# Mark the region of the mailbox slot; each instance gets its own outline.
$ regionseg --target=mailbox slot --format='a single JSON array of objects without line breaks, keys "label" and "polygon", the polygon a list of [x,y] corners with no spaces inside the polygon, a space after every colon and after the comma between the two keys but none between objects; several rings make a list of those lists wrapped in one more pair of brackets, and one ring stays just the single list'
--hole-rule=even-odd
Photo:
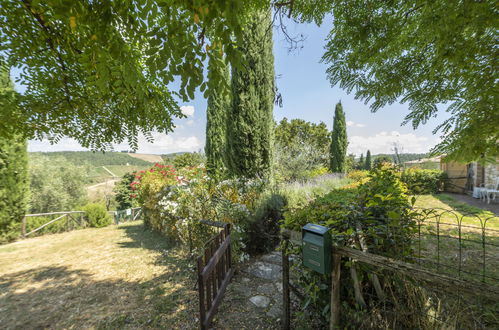
[{"label": "mailbox slot", "polygon": [[308,268],[323,274],[331,273],[331,239],[328,227],[326,227],[314,224],[308,224],[302,228],[302,249],[303,265]]}]

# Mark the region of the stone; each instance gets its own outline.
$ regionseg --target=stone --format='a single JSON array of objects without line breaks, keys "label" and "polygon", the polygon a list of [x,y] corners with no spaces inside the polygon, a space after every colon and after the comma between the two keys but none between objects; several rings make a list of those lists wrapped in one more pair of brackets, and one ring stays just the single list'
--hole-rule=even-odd
[{"label": "stone", "polygon": [[242,283],[246,283],[250,282],[250,279],[246,277],[242,277],[241,280]]},{"label": "stone", "polygon": [[233,290],[238,293],[242,294],[243,296],[247,297],[251,295],[251,289],[250,287],[243,284],[235,283],[233,285]]},{"label": "stone", "polygon": [[282,258],[279,253],[279,255],[272,253],[273,254],[268,254],[261,257],[261,259],[262,261],[271,263],[280,265],[282,260],[280,259]]},{"label": "stone", "polygon": [[271,283],[265,283],[267,284],[263,284],[257,287],[257,293],[262,294],[264,294],[268,296],[271,296],[275,294],[275,286]]},{"label": "stone", "polygon": [[251,303],[253,303],[256,307],[263,308],[267,308],[270,303],[270,299],[267,297],[259,295],[255,296],[254,296],[249,299]]},{"label": "stone", "polygon": [[279,282],[275,283],[275,284],[277,288],[278,292],[282,293],[283,291],[283,287],[282,282]]},{"label": "stone", "polygon": [[278,318],[282,316],[283,312],[282,307],[279,305],[274,305],[267,311],[266,315],[273,318]]},{"label": "stone", "polygon": [[274,264],[261,262],[259,261],[248,267],[247,271],[252,275],[259,278],[269,280],[276,281],[281,278],[281,273],[282,267]]}]

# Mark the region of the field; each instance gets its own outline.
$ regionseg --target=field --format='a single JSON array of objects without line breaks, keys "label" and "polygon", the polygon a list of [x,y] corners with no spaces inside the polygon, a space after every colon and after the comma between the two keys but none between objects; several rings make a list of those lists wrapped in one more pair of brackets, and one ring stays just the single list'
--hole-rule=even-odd
[{"label": "field", "polygon": [[196,328],[197,306],[194,272],[185,251],[168,245],[167,241],[158,234],[145,230],[139,221],[122,225],[96,229],[86,229],[28,239],[0,247],[0,323],[4,329],[65,328],[95,328],[106,329],[129,328]]}]

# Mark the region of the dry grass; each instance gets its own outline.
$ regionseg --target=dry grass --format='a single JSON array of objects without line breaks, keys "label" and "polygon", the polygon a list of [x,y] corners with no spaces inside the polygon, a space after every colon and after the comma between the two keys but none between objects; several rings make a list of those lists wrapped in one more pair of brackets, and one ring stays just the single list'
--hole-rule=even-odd
[{"label": "dry grass", "polygon": [[6,329],[49,328],[197,328],[197,301],[193,268],[184,250],[170,246],[161,235],[144,230],[140,221],[126,224],[98,229],[87,229],[39,237],[1,246],[0,252],[0,324]]}]

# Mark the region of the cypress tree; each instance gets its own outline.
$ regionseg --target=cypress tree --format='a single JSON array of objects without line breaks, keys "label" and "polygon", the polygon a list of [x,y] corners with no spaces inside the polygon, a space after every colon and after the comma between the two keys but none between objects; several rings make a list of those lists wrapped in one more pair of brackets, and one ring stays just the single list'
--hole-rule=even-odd
[{"label": "cypress tree", "polygon": [[364,157],[362,152],[358,163],[359,170],[360,169],[364,169],[365,164],[364,163]]},{"label": "cypress tree", "polygon": [[270,9],[255,12],[244,28],[242,39],[237,41],[241,52],[245,57],[241,65],[232,67],[232,107],[228,117],[228,159],[229,171],[232,176],[239,176],[249,178],[261,177],[266,178],[270,177],[272,156],[272,136],[274,122],[273,117],[274,85],[274,59],[272,51],[273,44]]},{"label": "cypress tree", "polygon": [[[206,138],[205,152],[207,159],[206,163],[207,172],[211,177],[219,179],[224,175],[227,167],[226,163],[227,153],[226,139],[227,117],[230,107],[230,96],[227,90],[229,89],[222,86],[219,88],[211,89],[208,96],[207,115]],[[208,79],[216,75],[222,75],[226,83],[229,84],[230,78],[227,65],[222,61],[216,65],[215,61],[220,61],[213,53],[210,57],[208,67]]]},{"label": "cypress tree", "polygon": [[347,139],[346,126],[345,115],[343,111],[341,102],[336,104],[334,117],[333,130],[331,136],[330,159],[330,168],[331,172],[344,172],[346,168],[346,154],[348,142]]},{"label": "cypress tree", "polygon": [[368,150],[366,155],[365,164],[365,169],[367,170],[371,170],[372,168],[372,163],[370,150]]},{"label": "cypress tree", "polygon": [[[14,239],[20,235],[20,224],[27,208],[29,193],[28,160],[27,149],[27,142],[21,135],[9,133],[10,134],[0,135],[0,237],[0,241],[6,241]],[[0,97],[3,97],[14,90],[13,85],[10,79],[9,70],[4,67],[0,67]],[[12,111],[8,109],[1,109],[1,111]]]}]

